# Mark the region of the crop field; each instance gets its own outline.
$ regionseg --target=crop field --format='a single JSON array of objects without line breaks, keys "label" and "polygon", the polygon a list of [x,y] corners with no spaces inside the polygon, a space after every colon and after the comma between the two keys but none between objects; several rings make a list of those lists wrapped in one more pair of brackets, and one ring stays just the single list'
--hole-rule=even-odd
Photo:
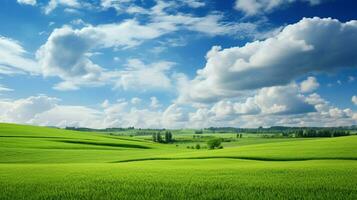
[{"label": "crop field", "polygon": [[[0,124],[0,200],[43,199],[187,199],[357,199],[357,135],[332,138],[264,138],[244,133],[243,138],[236,138],[234,134],[202,134],[199,138],[190,133],[173,133],[178,142],[171,144],[161,144],[152,142],[148,136],[119,136],[101,133],[72,131],[52,128],[7,124]],[[224,138],[223,149],[210,150],[206,148],[192,149],[186,147],[198,144],[205,145],[206,138],[219,137]]]}]

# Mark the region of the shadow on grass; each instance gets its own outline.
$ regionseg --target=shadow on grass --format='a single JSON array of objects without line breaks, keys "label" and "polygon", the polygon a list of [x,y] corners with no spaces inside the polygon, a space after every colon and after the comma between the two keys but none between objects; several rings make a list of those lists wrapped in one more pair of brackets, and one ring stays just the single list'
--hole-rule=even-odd
[{"label": "shadow on grass", "polygon": [[159,160],[157,161],[163,160],[161,161],[168,160],[189,160],[210,159],[237,159],[242,160],[263,161],[278,161],[282,162],[287,161],[300,161],[321,160],[357,160],[357,158],[351,157],[329,157],[309,158],[274,158],[254,157],[234,156],[209,156],[205,157],[192,157],[172,158],[158,158],[160,157],[154,158],[145,158],[131,159],[118,161],[110,162],[113,163],[122,163],[131,162],[148,161],[152,161]]},{"label": "shadow on grass", "polygon": [[71,140],[56,140],[56,141],[64,143],[76,144],[91,145],[102,146],[113,147],[130,148],[148,149],[152,149],[151,148],[146,146],[134,144],[129,144],[111,143],[103,143],[87,141]]},{"label": "shadow on grass", "polygon": [[69,139],[71,138],[63,137],[57,137],[53,136],[55,137],[38,136],[12,136],[14,135],[10,136],[7,136],[1,135],[0,138],[29,138],[44,139]]}]

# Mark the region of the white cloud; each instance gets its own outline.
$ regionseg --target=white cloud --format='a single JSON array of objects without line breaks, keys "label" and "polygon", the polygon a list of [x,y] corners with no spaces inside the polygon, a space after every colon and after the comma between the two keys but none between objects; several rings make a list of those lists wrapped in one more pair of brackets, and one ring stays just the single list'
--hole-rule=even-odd
[{"label": "white cloud", "polygon": [[0,73],[7,74],[14,74],[18,73],[29,72],[33,74],[36,74],[40,72],[40,70],[37,66],[37,64],[33,59],[29,58],[28,52],[21,46],[20,42],[17,41],[6,37],[0,36]]},{"label": "white cloud", "polygon": [[316,90],[320,85],[317,81],[318,80],[314,77],[310,77],[312,76],[308,77],[307,79],[300,83],[300,90],[304,93],[312,92]]},{"label": "white cloud", "polygon": [[349,76],[348,78],[348,82],[350,82],[350,83],[355,81],[355,77],[353,76]]},{"label": "white cloud", "polygon": [[324,0],[236,0],[235,5],[235,9],[236,9],[245,13],[246,15],[250,16],[254,15],[267,13],[272,11],[278,8],[286,5],[289,4],[300,1],[301,2],[307,2],[311,5],[315,5],[319,4]]},{"label": "white cloud", "polygon": [[151,102],[150,105],[151,108],[156,109],[160,107],[161,107],[161,105],[159,101],[156,97],[150,97]]},{"label": "white cloud", "polygon": [[[162,86],[166,87],[169,81],[166,76],[167,71],[173,63],[168,62],[159,62],[152,65],[152,69],[141,64],[142,68],[135,66],[129,66],[126,70],[122,71],[109,72],[100,66],[92,62],[89,52],[94,49],[120,47],[130,48],[139,44],[144,40],[152,39],[161,35],[160,30],[153,27],[149,27],[143,26],[132,20],[129,20],[119,24],[109,24],[97,26],[88,26],[81,29],[73,29],[66,26],[53,31],[45,44],[37,51],[36,56],[39,61],[44,76],[57,76],[64,80],[53,88],[61,90],[71,90],[78,89],[81,85],[90,86],[98,86],[112,82],[113,79],[119,79],[117,85],[127,89],[130,85],[125,83],[137,83],[140,87],[143,84],[149,84],[148,86],[158,87]],[[142,79],[142,73],[146,73],[148,79]],[[165,82],[159,84],[157,81],[163,81]]]},{"label": "white cloud", "polygon": [[[47,41],[36,53],[36,57],[38,60],[44,76],[59,76],[64,81],[54,86],[54,89],[61,90],[74,90],[78,89],[82,86],[100,86],[114,83],[116,87],[127,89],[136,88],[146,86],[150,89],[163,88],[167,88],[170,84],[167,74],[172,63],[161,61],[147,65],[150,67],[134,68],[129,67],[121,71],[109,71],[94,62],[89,53],[99,49],[110,48],[117,50],[122,50],[135,47],[146,41],[155,39],[170,33],[183,30],[197,32],[212,36],[217,35],[233,35],[239,33],[246,35],[254,34],[256,26],[250,23],[237,23],[225,22],[223,14],[215,13],[203,17],[199,17],[171,10],[179,4],[172,2],[157,1],[154,6],[145,10],[144,14],[149,16],[147,21],[141,23],[136,18],[127,20],[117,23],[105,24],[94,26],[75,21],[85,27],[77,29],[67,26],[55,29],[50,35]],[[48,7],[51,12],[58,5],[63,5],[73,7],[79,7],[79,1],[73,0],[51,0]],[[105,9],[113,7],[118,10],[122,5],[127,6],[133,3],[129,0],[121,1],[103,0],[100,5]],[[203,5],[198,1],[184,1],[192,5]],[[144,72],[147,76],[141,76]],[[183,44],[174,44],[178,46]],[[112,81],[115,79],[119,81]]]},{"label": "white cloud", "polygon": [[9,92],[14,91],[14,90],[6,87],[0,84],[0,92]]},{"label": "white cloud", "polygon": [[168,73],[172,67],[175,63],[164,61],[149,64],[149,65],[144,64],[141,60],[135,59],[129,59],[126,68],[118,73],[118,79],[116,83],[116,88],[122,88],[125,90],[133,89],[145,91],[146,90],[167,89],[171,88],[171,81]]},{"label": "white cloud", "polygon": [[102,114],[100,111],[82,106],[71,106],[57,105],[50,109],[35,115],[28,123],[33,124],[38,124],[44,126],[70,127],[82,127],[99,128],[103,128],[105,127],[102,120]]},{"label": "white cloud", "polygon": [[196,8],[206,5],[203,1],[191,0],[182,0],[177,2],[173,1],[165,1],[159,0],[155,1],[156,4],[150,8],[145,8],[137,6],[133,6],[131,0],[120,1],[106,0],[102,0],[101,5],[104,9],[112,8],[116,9],[119,13],[125,12],[129,14],[136,14],[145,15],[149,22],[148,22],[147,26],[153,26],[157,29],[161,29],[170,32],[183,30],[187,30],[202,33],[209,36],[224,35],[229,35],[236,36],[237,34],[251,37],[256,34],[256,25],[253,23],[226,22],[222,13],[215,12],[202,17],[195,16],[187,13],[179,12],[178,9],[180,6],[185,5]]},{"label": "white cloud", "polygon": [[131,108],[127,101],[121,101],[116,103],[112,104],[105,108],[104,113],[104,118],[103,124],[107,127],[128,127],[132,126],[140,128],[157,128],[161,127],[161,119],[160,121],[161,112],[145,109],[141,109]]},{"label": "white cloud", "polygon": [[131,102],[133,105],[137,105],[141,103],[143,101],[141,99],[137,97],[133,97],[131,100]]},{"label": "white cloud", "polygon": [[43,112],[49,110],[55,106],[58,101],[58,99],[45,96],[46,95],[42,95],[38,96],[32,96],[25,99],[21,99],[13,101],[0,101],[0,107],[4,106],[2,110],[1,121],[21,123],[29,123],[30,119],[31,121],[35,115]]},{"label": "white cloud", "polygon": [[37,2],[35,1],[37,0],[18,0],[16,1],[20,4],[23,4],[35,6]]},{"label": "white cloud", "polygon": [[[354,118],[357,114],[350,109],[342,109],[335,107],[315,93],[306,97],[295,93],[291,99],[290,89],[298,93],[298,87],[293,85],[292,86],[283,88],[281,87],[274,87],[267,89],[271,91],[258,92],[254,97],[249,97],[246,102],[250,101],[250,104],[254,106],[256,111],[249,113],[248,111],[244,114],[237,109],[237,105],[244,105],[238,108],[244,108],[246,103],[227,101],[226,99],[215,104],[210,108],[200,108],[195,111],[190,113],[190,119],[187,126],[198,128],[216,126],[255,127],[262,126],[266,127],[273,126],[348,126],[356,123],[357,118]],[[270,93],[275,93],[280,90],[283,90],[283,93],[280,91],[278,96]],[[316,109],[310,109],[313,105]],[[285,110],[285,114],[280,112]]]},{"label": "white cloud", "polygon": [[44,9],[45,14],[49,14],[50,13],[54,10],[59,6],[63,6],[73,8],[78,8],[82,5],[76,0],[50,0],[47,5]]},{"label": "white cloud", "polygon": [[261,89],[255,97],[255,100],[264,114],[298,114],[311,112],[315,111],[312,105],[308,104],[305,100],[304,96],[299,94],[297,86],[293,85],[286,86],[278,86],[266,88]]},{"label": "white cloud", "polygon": [[103,108],[105,108],[109,107],[110,103],[109,104],[109,100],[105,99],[101,104],[102,109]]},{"label": "white cloud", "polygon": [[357,96],[353,96],[351,100],[356,106],[357,104]]},{"label": "white cloud", "polygon": [[182,108],[175,104],[171,104],[173,105],[168,106],[162,115],[162,123],[163,127],[174,128],[180,128],[185,126],[186,125],[187,125],[188,118],[188,114],[185,112],[184,112]]},{"label": "white cloud", "polygon": [[184,13],[177,12],[172,14],[167,12],[171,8],[176,6],[176,4],[159,1],[158,0],[157,4],[148,11],[149,18],[151,19],[152,23],[156,24],[160,27],[164,27],[168,30],[174,31],[181,30],[188,30],[205,34],[210,36],[223,35],[231,35],[236,36],[237,34],[249,36],[253,36],[256,32],[256,25],[253,23],[240,23],[224,22],[224,15],[219,13],[209,14],[203,17],[199,17]]},{"label": "white cloud", "polygon": [[84,106],[68,105],[63,105],[59,104],[60,100],[56,98],[50,97],[43,95],[39,95],[13,101],[9,100],[0,100],[0,121],[5,122],[32,124],[47,126],[54,126],[63,127],[70,126],[96,128],[117,127],[126,127],[130,126],[141,127],[157,128],[161,127],[161,112],[154,111],[150,111],[146,109],[139,110],[129,107],[127,102],[121,101],[112,104],[108,101],[106,101],[106,105],[101,109],[95,109]]},{"label": "white cloud", "polygon": [[123,5],[123,4],[130,3],[134,0],[119,0],[121,1],[115,0],[101,0],[100,5],[101,3],[101,6],[105,9],[111,8],[115,8],[117,10],[121,10]]},{"label": "white cloud", "polygon": [[[59,99],[42,95],[14,100],[0,100],[0,121],[6,122],[32,124],[63,127],[70,126],[95,128],[118,127],[125,127],[134,126],[138,128],[200,128],[214,126],[256,127],[261,125],[263,126],[282,125],[289,126],[341,126],[350,125],[356,122],[356,114],[350,109],[342,109],[329,105],[329,103],[316,94],[312,94],[307,97],[297,96],[293,93],[292,103],[286,99],[289,94],[288,88],[278,88],[273,88],[261,92],[273,93],[272,96],[262,96],[259,93],[254,97],[247,99],[245,103],[225,101],[220,102],[215,105],[194,109],[173,103],[161,111],[156,108],[144,109],[138,109],[133,105],[123,99],[116,102],[112,103],[107,100],[98,108],[93,108],[77,105],[61,105]],[[301,111],[301,107],[304,99],[316,107],[316,112],[312,112],[301,114],[301,112],[291,112],[295,110]],[[246,104],[252,104],[255,108],[253,113],[248,109],[243,113]],[[237,107],[238,104],[244,104],[241,108]],[[273,94],[278,91],[281,96]],[[273,107],[275,109],[267,109],[267,106]],[[285,110],[279,108],[284,106]]]},{"label": "white cloud", "polygon": [[314,105],[313,105],[306,101],[304,96],[300,94],[297,85],[289,85],[287,86],[277,86],[260,89],[254,96],[246,98],[244,102],[238,102],[234,103],[230,101],[226,100],[222,100],[213,105],[212,110],[216,117],[223,118],[232,115],[241,115],[274,114],[274,115],[278,114],[285,115],[299,114],[313,112],[315,111]]},{"label": "white cloud", "polygon": [[76,81],[64,81],[54,85],[53,89],[61,91],[71,91],[78,90],[81,88],[78,86],[85,83],[80,82],[79,81],[77,86]]},{"label": "white cloud", "polygon": [[195,8],[204,7],[206,5],[205,2],[204,2],[200,0],[181,0],[183,3],[190,7]]},{"label": "white cloud", "polygon": [[[242,47],[235,47],[222,50],[220,47],[214,47],[208,52],[206,57],[207,61],[206,66],[202,69],[197,71],[197,77],[186,83],[181,83],[184,88],[181,88],[179,100],[188,101],[201,101],[216,100],[223,97],[233,97],[239,95],[241,91],[252,90],[267,87],[281,85],[285,85],[296,79],[309,73],[326,72],[332,72],[342,68],[357,67],[357,60],[354,54],[357,50],[357,21],[351,21],[344,23],[329,18],[321,19],[316,17],[314,18],[304,18],[298,23],[286,26],[280,33],[275,36],[262,41],[257,41],[249,43]],[[329,43],[330,38],[334,38],[334,43]],[[348,45],[348,50],[344,47]]]}]

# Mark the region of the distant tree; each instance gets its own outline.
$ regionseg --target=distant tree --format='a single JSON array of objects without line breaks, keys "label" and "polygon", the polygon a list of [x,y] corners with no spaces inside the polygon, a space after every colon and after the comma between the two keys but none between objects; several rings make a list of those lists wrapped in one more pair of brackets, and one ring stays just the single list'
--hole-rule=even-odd
[{"label": "distant tree", "polygon": [[165,141],[166,143],[170,143],[173,142],[172,133],[170,131],[166,131],[165,134]]},{"label": "distant tree", "polygon": [[195,148],[198,149],[200,149],[200,147],[201,149],[200,144],[196,144]]},{"label": "distant tree", "polygon": [[207,145],[209,149],[213,149],[217,148],[221,146],[222,139],[220,138],[215,138],[211,139],[207,141]]},{"label": "distant tree", "polygon": [[157,142],[162,143],[163,141],[162,137],[160,132],[158,132],[156,136],[157,136],[156,139]]},{"label": "distant tree", "polygon": [[195,130],[195,134],[203,134],[203,130]]},{"label": "distant tree", "polygon": [[152,138],[153,142],[157,142],[157,136],[155,132],[152,133]]},{"label": "distant tree", "polygon": [[297,130],[291,135],[295,135],[295,137],[333,137],[346,136],[350,135],[349,131],[332,129],[324,128],[326,129],[314,129],[311,128],[307,129],[303,129]]}]

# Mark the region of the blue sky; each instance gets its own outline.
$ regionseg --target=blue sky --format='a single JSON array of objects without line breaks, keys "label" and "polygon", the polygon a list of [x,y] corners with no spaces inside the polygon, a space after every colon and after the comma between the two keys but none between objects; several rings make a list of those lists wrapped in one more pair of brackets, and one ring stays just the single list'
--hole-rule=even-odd
[{"label": "blue sky", "polygon": [[333,0],[228,0],[224,1],[182,0],[165,1],[157,0],[5,0],[0,2],[0,121],[6,122],[58,126],[82,126],[95,128],[132,126],[146,128],[198,128],[214,126],[252,127],[280,125],[291,126],[341,126],[357,124],[357,26],[356,15],[357,3],[352,0],[341,1]]}]

